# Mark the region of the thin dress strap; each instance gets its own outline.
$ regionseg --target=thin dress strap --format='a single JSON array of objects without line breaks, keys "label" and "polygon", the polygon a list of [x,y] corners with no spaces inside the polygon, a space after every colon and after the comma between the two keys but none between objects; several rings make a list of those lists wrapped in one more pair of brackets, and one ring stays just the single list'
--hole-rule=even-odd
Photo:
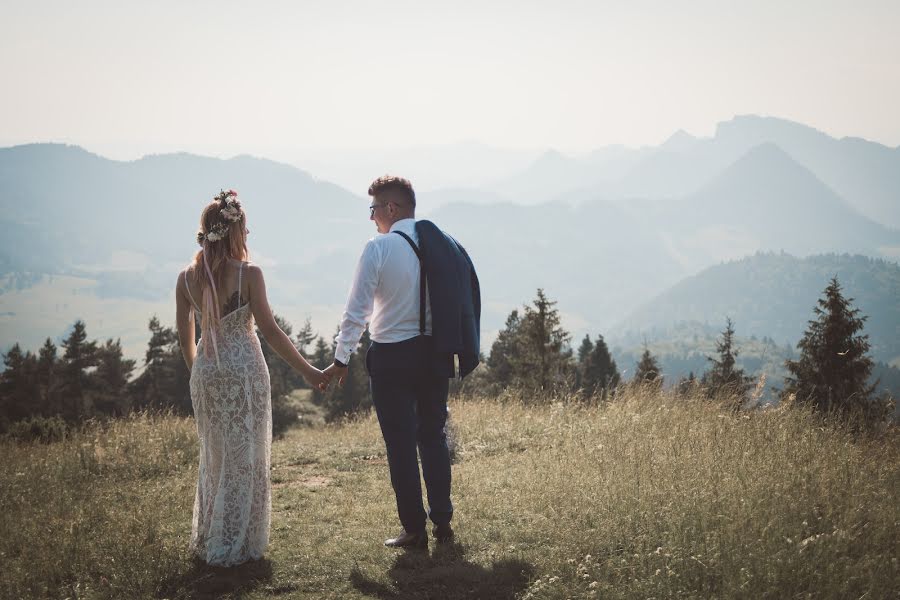
[{"label": "thin dress strap", "polygon": [[187,270],[183,271],[185,287],[187,291],[190,300],[195,309],[199,313],[201,312],[199,307],[195,301],[190,290],[187,278]]},{"label": "thin dress strap", "polygon": [[238,307],[239,309],[242,305],[242,272],[244,264],[242,261],[239,268],[238,291]]}]

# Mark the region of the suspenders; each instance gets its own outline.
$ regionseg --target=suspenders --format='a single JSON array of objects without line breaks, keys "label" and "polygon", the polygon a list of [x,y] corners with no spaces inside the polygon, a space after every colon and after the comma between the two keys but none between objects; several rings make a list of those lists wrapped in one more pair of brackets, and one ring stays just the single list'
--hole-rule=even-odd
[{"label": "suspenders", "polygon": [[420,250],[408,235],[400,231],[393,232],[403,237],[408,243],[415,253],[419,260],[420,264],[420,313],[419,317],[420,334],[424,336],[426,328],[426,312],[425,308],[426,302],[426,276],[424,262]]}]

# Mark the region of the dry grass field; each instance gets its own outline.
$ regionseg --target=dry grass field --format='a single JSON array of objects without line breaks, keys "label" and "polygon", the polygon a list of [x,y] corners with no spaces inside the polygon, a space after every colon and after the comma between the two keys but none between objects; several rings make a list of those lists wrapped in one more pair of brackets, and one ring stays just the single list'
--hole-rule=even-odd
[{"label": "dry grass field", "polygon": [[231,569],[213,569],[194,563],[187,554],[197,457],[195,429],[190,419],[143,415],[88,428],[54,444],[0,443],[0,597],[105,598],[561,598],[894,598],[900,588],[900,440],[894,431],[876,438],[860,438],[797,407],[734,414],[705,401],[646,390],[628,392],[613,402],[595,405],[565,400],[547,404],[520,397],[453,399],[450,404],[458,457],[454,469],[457,543],[416,554],[383,549],[380,542],[398,531],[382,442],[374,416],[338,425],[294,428],[273,445],[273,524],[270,550],[264,560]]}]

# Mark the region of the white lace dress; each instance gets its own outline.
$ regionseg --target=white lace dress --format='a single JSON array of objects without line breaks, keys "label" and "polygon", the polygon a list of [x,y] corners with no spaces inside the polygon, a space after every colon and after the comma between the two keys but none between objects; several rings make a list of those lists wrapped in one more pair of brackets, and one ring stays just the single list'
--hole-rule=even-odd
[{"label": "white lace dress", "polygon": [[[200,455],[199,474],[193,513],[191,551],[210,565],[229,566],[262,557],[268,543],[271,513],[270,476],[271,424],[271,402],[269,373],[254,326],[254,320],[248,304],[241,305],[240,284],[241,265],[238,278],[237,307],[222,317],[216,338],[218,360],[213,352],[209,357],[204,344],[212,344],[207,335],[200,341],[190,380],[190,393],[199,436]],[[200,310],[191,296],[195,310]]]}]

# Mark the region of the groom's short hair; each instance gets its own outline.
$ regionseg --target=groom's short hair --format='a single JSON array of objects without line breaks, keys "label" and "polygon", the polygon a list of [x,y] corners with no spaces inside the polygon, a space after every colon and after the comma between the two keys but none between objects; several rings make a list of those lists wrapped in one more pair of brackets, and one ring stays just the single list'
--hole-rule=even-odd
[{"label": "groom's short hair", "polygon": [[405,195],[412,207],[416,206],[415,192],[410,181],[401,177],[389,175],[384,175],[374,180],[368,190],[368,195],[373,196],[389,191],[398,191]]}]

